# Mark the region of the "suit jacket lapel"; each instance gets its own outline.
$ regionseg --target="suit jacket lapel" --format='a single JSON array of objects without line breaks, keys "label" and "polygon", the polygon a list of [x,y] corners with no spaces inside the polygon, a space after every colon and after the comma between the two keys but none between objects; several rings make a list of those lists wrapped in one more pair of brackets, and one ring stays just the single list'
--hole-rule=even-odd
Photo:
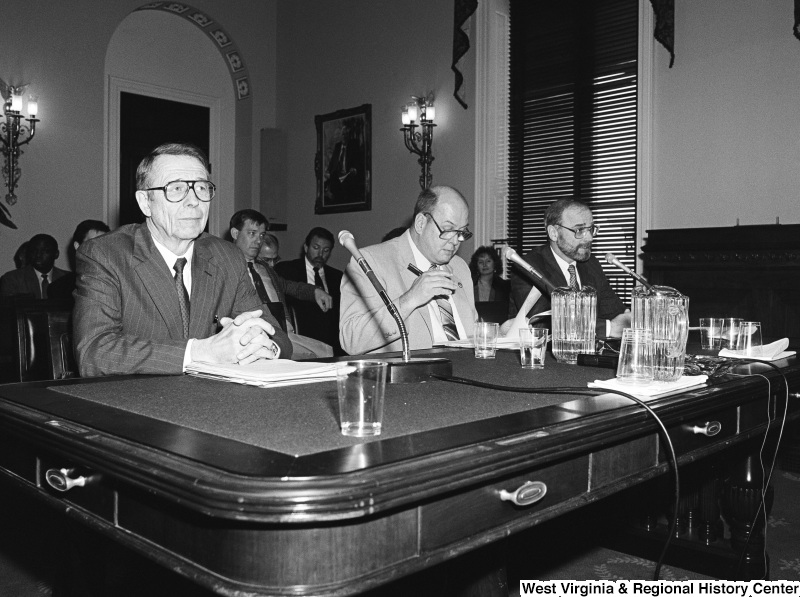
[{"label": "suit jacket lapel", "polygon": [[35,298],[40,299],[42,298],[41,289],[41,279],[37,270],[30,265],[30,269],[25,273],[24,282],[27,291],[32,292]]},{"label": "suit jacket lapel", "polygon": [[555,283],[559,284],[561,286],[568,286],[569,284],[564,274],[555,257],[551,248],[548,245],[542,253],[542,256],[547,266],[550,271],[548,272]]},{"label": "suit jacket lapel", "polygon": [[[407,238],[405,234],[396,239],[400,249],[401,258],[400,262],[401,272],[401,278],[403,281],[403,288],[401,294],[408,290],[413,283],[417,276],[407,268],[407,264],[415,262],[414,254],[408,243],[414,241]],[[433,329],[430,317],[430,311],[427,304],[417,310],[421,316],[431,338],[433,338]]]},{"label": "suit jacket lapel", "polygon": [[139,263],[133,266],[142,286],[149,295],[156,309],[159,313],[173,338],[183,338],[183,326],[175,288],[172,281],[172,277],[162,256],[155,246],[145,224],[143,224],[135,231],[133,257]]},{"label": "suit jacket lapel", "polygon": [[212,253],[207,245],[203,242],[204,234],[194,242],[194,253],[192,267],[192,288],[190,306],[190,319],[189,336],[196,338],[204,338],[210,335],[214,330],[215,325],[214,320],[218,314],[214,313],[215,305],[212,297],[218,297],[222,294],[217,288],[221,278]]}]

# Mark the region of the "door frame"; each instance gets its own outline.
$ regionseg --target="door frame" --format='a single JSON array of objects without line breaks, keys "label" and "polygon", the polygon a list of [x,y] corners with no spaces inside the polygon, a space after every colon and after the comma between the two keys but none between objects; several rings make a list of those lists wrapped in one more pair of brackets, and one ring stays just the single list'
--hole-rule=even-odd
[{"label": "door frame", "polygon": [[[104,219],[113,230],[119,225],[119,205],[118,200],[120,179],[120,118],[121,94],[125,92],[206,107],[209,111],[209,159],[212,165],[215,183],[220,187],[233,189],[232,167],[226,168],[220,163],[221,153],[221,102],[218,98],[160,86],[109,76],[109,85],[106,134],[106,145],[104,171]],[[210,202],[208,226],[212,232],[220,229],[220,201]],[[226,180],[226,173],[231,173],[230,180]]]}]

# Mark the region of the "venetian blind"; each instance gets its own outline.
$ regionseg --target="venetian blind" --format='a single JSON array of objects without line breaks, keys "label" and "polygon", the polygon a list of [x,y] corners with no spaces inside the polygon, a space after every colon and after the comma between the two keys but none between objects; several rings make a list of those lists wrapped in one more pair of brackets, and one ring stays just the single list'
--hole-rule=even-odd
[{"label": "venetian blind", "polygon": [[508,243],[522,255],[547,240],[542,217],[548,205],[562,197],[575,197],[590,206],[601,232],[593,241],[593,254],[603,263],[610,282],[624,302],[629,303],[633,280],[618,269],[605,264],[604,253],[612,252],[631,269],[635,268],[636,240],[638,0],[511,0],[511,33]]}]

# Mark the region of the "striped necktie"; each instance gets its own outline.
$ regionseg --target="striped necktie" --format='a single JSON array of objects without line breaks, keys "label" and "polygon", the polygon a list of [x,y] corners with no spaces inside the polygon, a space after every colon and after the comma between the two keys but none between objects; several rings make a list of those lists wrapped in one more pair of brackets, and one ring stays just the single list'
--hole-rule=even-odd
[{"label": "striped necktie", "polygon": [[569,284],[570,288],[576,290],[580,290],[580,287],[578,283],[576,274],[575,263],[568,265],[568,270],[570,275]]},{"label": "striped necktie", "polygon": [[180,310],[183,326],[183,334],[184,338],[188,338],[189,334],[189,326],[190,310],[189,295],[184,283],[183,276],[183,270],[187,262],[186,258],[181,257],[177,259],[173,267],[175,271],[174,282],[178,297]]},{"label": "striped necktie", "polygon": [[[454,316],[449,299],[444,298],[435,299],[439,309],[443,329],[449,341],[459,340],[460,338],[454,318]],[[438,266],[434,264],[429,269],[434,270],[438,268]]]}]

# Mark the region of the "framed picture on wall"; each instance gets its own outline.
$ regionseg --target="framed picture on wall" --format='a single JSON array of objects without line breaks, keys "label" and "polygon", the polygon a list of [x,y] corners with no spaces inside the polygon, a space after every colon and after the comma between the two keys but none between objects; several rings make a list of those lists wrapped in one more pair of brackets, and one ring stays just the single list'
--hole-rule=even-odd
[{"label": "framed picture on wall", "polygon": [[315,214],[323,214],[356,211],[369,211],[371,207],[371,103],[357,107],[315,116],[315,122],[317,134],[317,151],[315,161],[317,192],[315,207]]}]

